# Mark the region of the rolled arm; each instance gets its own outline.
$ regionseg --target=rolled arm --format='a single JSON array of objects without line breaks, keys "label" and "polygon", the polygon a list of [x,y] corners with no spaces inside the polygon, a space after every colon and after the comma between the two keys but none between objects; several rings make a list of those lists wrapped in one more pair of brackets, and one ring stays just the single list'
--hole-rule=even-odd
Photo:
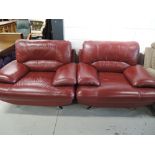
[{"label": "rolled arm", "polygon": [[67,64],[58,68],[54,77],[53,81],[53,85],[56,86],[72,86],[76,84],[76,64],[74,63],[69,63],[71,64]]},{"label": "rolled arm", "polygon": [[155,87],[155,78],[154,78],[140,65],[135,65],[137,66],[132,66],[127,68],[123,73],[128,80],[130,82],[132,86],[137,87]]},{"label": "rolled arm", "polygon": [[78,66],[78,71],[77,75],[78,79],[77,77],[78,83],[79,85],[92,86],[99,86],[100,84],[98,77],[98,73],[96,69],[94,67],[84,63],[79,63]]},{"label": "rolled arm", "polygon": [[1,67],[0,74],[0,82],[9,83],[15,83],[20,79],[26,74],[28,73],[29,69],[24,65],[20,63],[19,64],[16,60],[14,61],[13,61],[8,64],[2,68]]}]

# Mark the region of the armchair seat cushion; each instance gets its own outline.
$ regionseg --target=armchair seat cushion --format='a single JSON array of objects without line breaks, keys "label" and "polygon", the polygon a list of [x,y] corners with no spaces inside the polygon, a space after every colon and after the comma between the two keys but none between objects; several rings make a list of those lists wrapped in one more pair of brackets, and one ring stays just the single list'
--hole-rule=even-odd
[{"label": "armchair seat cushion", "polygon": [[55,73],[56,72],[29,72],[28,74],[16,83],[14,85],[10,84],[1,83],[0,86],[1,101],[2,100],[7,101],[11,103],[18,104],[24,104],[39,105],[43,105],[54,106],[70,104],[72,102],[74,95],[74,88],[70,86],[66,87],[54,87],[52,84]]},{"label": "armchair seat cushion", "polygon": [[155,100],[155,92],[153,88],[138,88],[132,87],[128,81],[124,76],[122,73],[102,72],[100,72],[99,75],[99,79],[101,83],[101,85],[97,87],[93,87],[82,86],[78,87],[77,92],[77,98],[79,103],[88,105],[93,106],[91,105],[98,107],[134,107],[146,105],[146,100],[148,100],[148,104],[149,104]]}]

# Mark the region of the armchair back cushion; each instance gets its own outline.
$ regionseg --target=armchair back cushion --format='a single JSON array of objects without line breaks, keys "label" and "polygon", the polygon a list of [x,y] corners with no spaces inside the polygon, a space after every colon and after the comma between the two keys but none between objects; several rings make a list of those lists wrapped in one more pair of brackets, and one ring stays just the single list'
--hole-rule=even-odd
[{"label": "armchair back cushion", "polygon": [[139,51],[139,44],[136,42],[119,42],[101,41],[85,41],[83,45],[83,48],[79,55],[79,61],[85,63],[93,65],[98,71],[117,72],[122,72],[128,67],[131,65],[136,65],[138,61]]},{"label": "armchair back cushion", "polygon": [[19,63],[23,63],[24,64],[32,71],[56,71],[58,67],[71,62],[72,54],[71,47],[71,43],[67,41],[45,40],[36,40],[38,41],[32,40],[21,40],[17,42],[16,43],[16,58]]}]

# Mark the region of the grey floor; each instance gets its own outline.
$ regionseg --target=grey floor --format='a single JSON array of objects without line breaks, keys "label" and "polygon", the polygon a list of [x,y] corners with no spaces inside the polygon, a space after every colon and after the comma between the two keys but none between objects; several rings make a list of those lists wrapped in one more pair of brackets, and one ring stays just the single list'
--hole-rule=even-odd
[{"label": "grey floor", "polygon": [[131,134],[155,134],[155,116],[152,116],[150,112],[147,108],[127,109],[98,108],[94,108],[87,110],[85,106],[74,104],[66,107],[62,110],[57,107],[48,107],[26,106],[19,106],[10,104],[0,101],[0,134],[15,135],[13,134],[35,135],[39,134],[44,135],[53,135],[51,134],[60,135],[71,135],[75,134],[82,135],[89,135],[87,134],[93,135],[104,134],[108,135]]}]

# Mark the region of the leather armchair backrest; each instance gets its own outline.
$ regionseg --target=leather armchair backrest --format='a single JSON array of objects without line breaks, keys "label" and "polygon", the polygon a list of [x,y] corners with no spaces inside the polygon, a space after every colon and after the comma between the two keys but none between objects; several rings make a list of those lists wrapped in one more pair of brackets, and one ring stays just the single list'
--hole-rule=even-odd
[{"label": "leather armchair backrest", "polygon": [[62,66],[64,64],[70,63],[72,58],[71,43],[67,41],[48,40],[20,40],[15,43],[16,52],[16,58],[19,63],[22,63],[26,65],[30,70],[37,71],[56,71],[58,67]]},{"label": "leather armchair backrest", "polygon": [[139,44],[136,42],[122,42],[104,41],[85,41],[83,44],[83,48],[80,52],[79,57],[79,61],[85,63],[90,64],[95,67],[98,71],[113,72],[122,72],[128,67],[131,65],[136,65],[138,61],[139,51]]}]

